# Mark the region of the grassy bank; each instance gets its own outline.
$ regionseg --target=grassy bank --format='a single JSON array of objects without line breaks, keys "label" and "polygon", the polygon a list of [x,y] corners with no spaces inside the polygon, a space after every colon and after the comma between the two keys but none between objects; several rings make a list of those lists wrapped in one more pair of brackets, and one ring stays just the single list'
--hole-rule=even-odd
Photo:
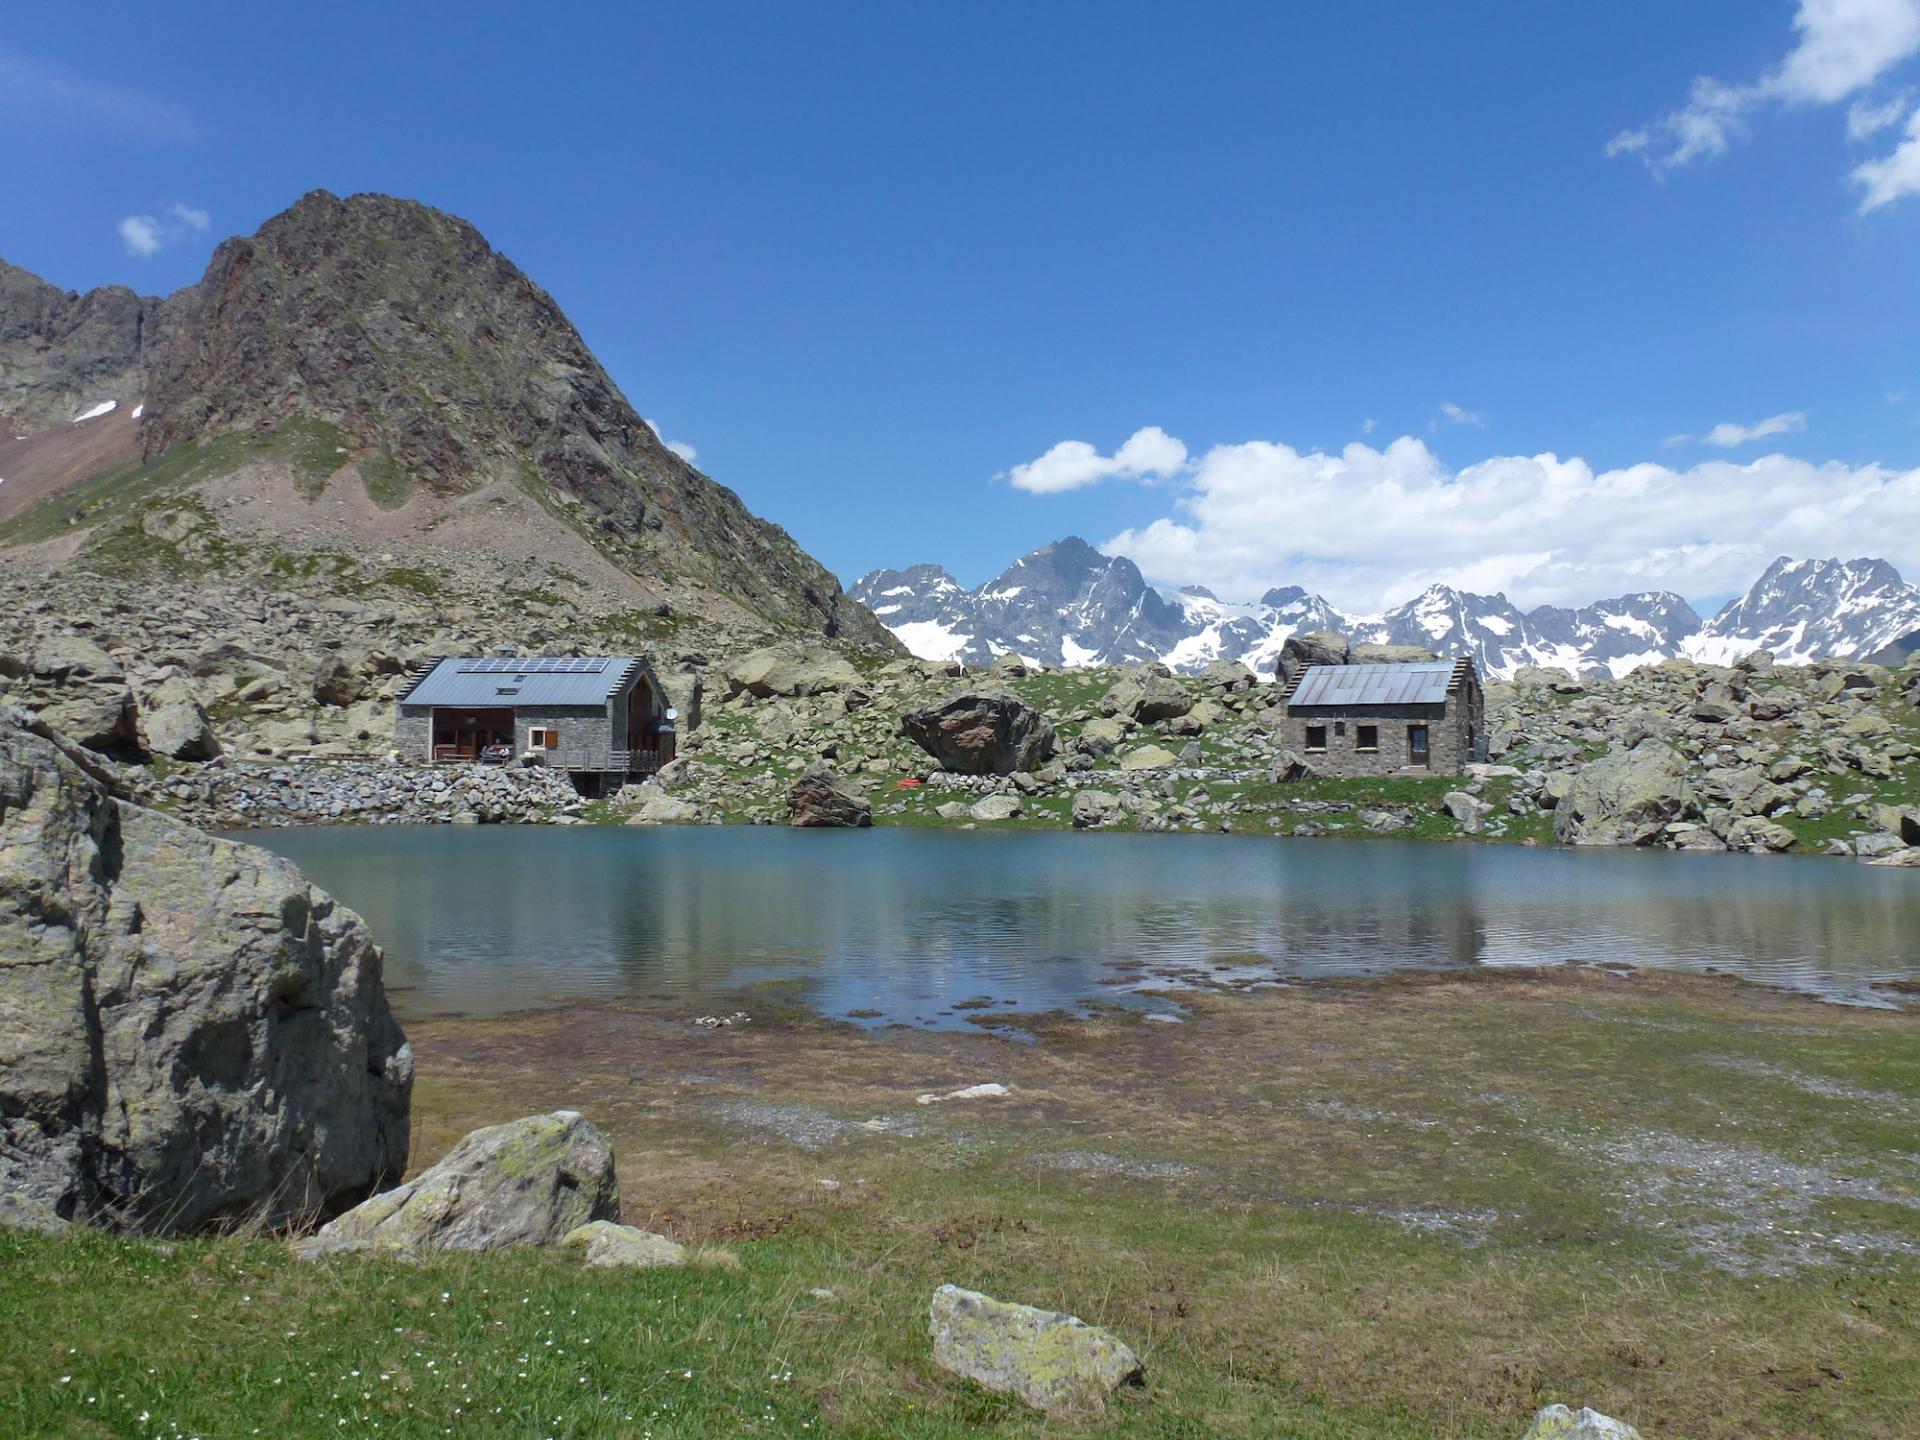
[{"label": "grassy bank", "polygon": [[[924,1332],[928,1293],[943,1280],[1069,1310],[1110,1327],[1144,1354],[1148,1388],[1120,1398],[1099,1433],[1160,1436],[1515,1437],[1541,1402],[1593,1403],[1659,1437],[1892,1435],[1920,1401],[1920,1023],[1912,1014],[1847,1010],[1708,978],[1570,972],[1434,977],[1199,996],[1184,1026],[1115,1017],[1038,1024],[1030,1038],[861,1032],[812,1020],[777,993],[743,997],[754,1022],[709,1032],[661,1010],[601,1008],[417,1025],[416,1161],[432,1160],[471,1126],[562,1105],[584,1110],[616,1137],[627,1220],[724,1249],[738,1263],[636,1275],[587,1272],[554,1255],[296,1266],[275,1242],[0,1238],[0,1431],[50,1436],[193,1435],[1031,1435],[1044,1423],[930,1368]],[[917,1097],[991,1079],[1013,1087],[1007,1099],[917,1104]]]}]

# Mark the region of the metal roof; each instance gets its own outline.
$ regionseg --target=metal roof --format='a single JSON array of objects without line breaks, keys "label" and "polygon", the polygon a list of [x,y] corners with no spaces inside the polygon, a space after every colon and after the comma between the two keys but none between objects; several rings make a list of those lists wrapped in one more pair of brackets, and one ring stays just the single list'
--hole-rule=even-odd
[{"label": "metal roof", "polygon": [[1289,706],[1351,706],[1444,703],[1452,684],[1457,662],[1451,661],[1339,665],[1325,664],[1309,666],[1301,673],[1288,700]]},{"label": "metal roof", "polygon": [[601,706],[628,681],[639,659],[629,656],[571,657],[450,657],[441,660],[401,697],[401,704],[467,708],[501,708],[523,706]]}]

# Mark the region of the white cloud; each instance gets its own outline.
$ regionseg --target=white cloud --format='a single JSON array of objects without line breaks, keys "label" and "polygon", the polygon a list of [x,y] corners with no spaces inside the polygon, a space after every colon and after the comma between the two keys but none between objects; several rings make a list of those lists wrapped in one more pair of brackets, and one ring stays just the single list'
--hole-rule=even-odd
[{"label": "white cloud", "polygon": [[0,51],[0,114],[15,124],[104,129],[143,141],[186,142],[196,137],[197,129],[189,113],[180,105],[135,91],[85,80],[10,51]]},{"label": "white cloud", "polygon": [[1863,163],[1855,168],[1850,177],[1864,192],[1859,207],[1862,214],[1874,210],[1906,196],[1920,193],[1920,110],[1909,119],[1903,140],[1891,153],[1880,159]]},{"label": "white cloud", "polygon": [[1912,91],[1904,91],[1878,104],[1864,99],[1856,101],[1849,107],[1847,118],[1847,133],[1850,140],[1859,141],[1864,140],[1898,123],[1907,116],[1912,100]]},{"label": "white cloud", "polygon": [[1195,461],[1168,516],[1111,538],[1102,549],[1131,556],[1156,582],[1204,584],[1225,597],[1250,597],[1277,583],[1301,583],[1349,605],[1383,609],[1438,581],[1480,591],[1503,590],[1519,604],[1588,602],[1598,595],[1666,588],[1697,597],[1737,592],[1776,554],[1883,554],[1896,564],[1920,569],[1920,471],[1815,463],[1775,454],[1744,464],[1718,458],[1682,470],[1651,462],[1600,472],[1578,457],[1497,456],[1455,471],[1447,467],[1417,438],[1403,437],[1381,448],[1355,442],[1336,453],[1304,452],[1266,440],[1216,446]]},{"label": "white cloud", "polygon": [[[1651,123],[1615,134],[1606,147],[1607,155],[1638,154],[1657,174],[1724,153],[1747,132],[1751,115],[1768,105],[1825,106],[1855,97],[1920,51],[1920,0],[1801,0],[1793,21],[1798,41],[1780,63],[1749,84],[1733,86],[1708,75],[1694,78],[1686,105]],[[1896,122],[1906,106],[1904,96],[1877,103],[1862,97],[1848,111],[1849,136],[1860,140]],[[1862,210],[1887,202],[1882,199],[1862,204]]]},{"label": "white cloud", "polygon": [[1451,424],[1469,426],[1477,428],[1485,428],[1485,419],[1480,413],[1470,411],[1451,401],[1442,401],[1439,408],[1442,417]]},{"label": "white cloud", "polygon": [[679,458],[690,464],[695,463],[699,455],[695,447],[684,442],[668,439],[658,424],[651,420],[644,422],[651,428],[664,447]]},{"label": "white cloud", "polygon": [[152,216],[137,215],[124,218],[119,222],[118,231],[129,252],[144,257],[155,253],[163,246],[158,223]]},{"label": "white cloud", "polygon": [[129,253],[144,258],[173,243],[207,231],[210,225],[210,217],[207,211],[176,201],[165,207],[162,215],[140,214],[126,217],[117,223],[118,232]]},{"label": "white cloud", "polygon": [[1725,421],[1716,425],[1701,438],[1705,443],[1724,448],[1731,448],[1772,436],[1805,431],[1806,417],[1805,412],[1788,412],[1766,418],[1747,426]]},{"label": "white cloud", "polygon": [[1092,444],[1077,440],[1060,441],[1035,460],[1014,466],[1006,475],[1013,487],[1038,494],[1057,493],[1076,489],[1110,478],[1140,479],[1169,477],[1185,467],[1188,457],[1186,446],[1156,425],[1137,430],[1112,456],[1102,456]]}]

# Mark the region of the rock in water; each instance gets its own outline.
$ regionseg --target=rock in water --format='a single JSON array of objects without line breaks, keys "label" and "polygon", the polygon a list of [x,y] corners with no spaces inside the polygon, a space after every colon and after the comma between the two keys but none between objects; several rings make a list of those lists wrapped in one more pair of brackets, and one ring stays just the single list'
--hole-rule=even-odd
[{"label": "rock in water", "polygon": [[1593,845],[1645,845],[1659,838],[1669,822],[1683,819],[1698,808],[1683,757],[1663,742],[1646,740],[1630,749],[1615,749],[1581,767],[1574,775],[1568,794],[1555,805],[1555,833],[1562,843]]},{"label": "rock in water", "polygon": [[566,1248],[585,1248],[585,1264],[591,1267],[659,1268],[684,1264],[687,1258],[686,1248],[660,1234],[604,1220],[596,1220],[572,1230],[560,1242]]},{"label": "rock in water", "polygon": [[864,828],[871,825],[871,803],[867,793],[817,760],[809,765],[788,791],[788,804],[792,825],[798,827]]},{"label": "rock in water", "polygon": [[575,1111],[556,1111],[472,1131],[436,1165],[407,1183],[368,1200],[330,1223],[298,1248],[304,1260],[360,1251],[409,1254],[438,1250],[478,1251],[554,1244],[591,1221],[618,1219],[619,1203],[612,1146],[606,1135]]},{"label": "rock in water", "polygon": [[964,691],[939,704],[904,714],[899,729],[950,771],[968,774],[1005,774],[1036,769],[1054,754],[1054,728],[1044,716],[1011,694],[994,691]]},{"label": "rock in water", "polygon": [[1523,1440],[1641,1440],[1639,1433],[1634,1427],[1585,1407],[1576,1412],[1563,1404],[1553,1404],[1537,1413]]},{"label": "rock in water", "polygon": [[257,848],[212,838],[155,812],[115,800],[84,756],[20,713],[0,709],[0,1193],[45,1219],[85,1220],[156,1232],[183,1232],[258,1218],[276,1226],[340,1211],[403,1174],[407,1150],[412,1054],[385,1000],[380,955],[360,918],[306,883],[294,866]]},{"label": "rock in water", "polygon": [[1133,1351],[1110,1334],[1077,1318],[1021,1304],[1004,1302],[951,1285],[942,1285],[934,1294],[929,1318],[935,1365],[972,1380],[993,1391],[1012,1394],[1031,1406],[1053,1413],[1100,1412],[1109,1394],[1121,1384],[1140,1381],[1143,1368]]}]

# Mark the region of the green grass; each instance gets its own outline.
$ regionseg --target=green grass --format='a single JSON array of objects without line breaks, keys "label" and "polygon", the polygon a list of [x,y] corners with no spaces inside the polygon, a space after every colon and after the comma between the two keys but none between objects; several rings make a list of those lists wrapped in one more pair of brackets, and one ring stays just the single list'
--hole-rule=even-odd
[{"label": "green grass", "polygon": [[386,448],[382,447],[376,451],[362,456],[356,464],[367,496],[381,509],[390,511],[402,508],[412,497],[415,488],[411,479]]},{"label": "green grass", "polygon": [[[416,1159],[434,1158],[471,1126],[564,1104],[583,1109],[615,1138],[627,1218],[738,1259],[683,1271],[593,1272],[562,1253],[298,1264],[273,1241],[0,1237],[0,1433],[51,1437],[284,1435],[1013,1437],[1070,1432],[1162,1437],[1514,1440],[1541,1403],[1590,1403],[1658,1437],[1716,1440],[1897,1434],[1920,1399],[1920,1258],[1825,1250],[1819,1264],[1743,1271],[1731,1262],[1791,1255],[1793,1228],[1916,1239],[1920,1059],[1911,1017],[1845,1010],[1711,980],[1567,972],[1408,979],[1196,998],[1188,1026],[1145,1025],[1126,1015],[1029,1022],[1033,1045],[974,1035],[864,1035],[811,1018],[790,985],[741,996],[751,1024],[702,1032],[670,1005],[417,1024]],[[1147,1364],[1147,1388],[1119,1396],[1105,1421],[1063,1428],[932,1368],[924,1330],[930,1292],[945,1281],[1080,1314],[1132,1343]],[[1721,1154],[1875,1180],[1893,1200],[1824,1193],[1793,1210],[1777,1180],[1734,1202],[1690,1189]],[[730,1117],[738,1108],[839,1119],[851,1132],[811,1150]],[[1697,1168],[1607,1159],[1606,1145],[1650,1133],[1701,1152]],[[1014,1087],[1001,1102],[919,1108],[914,1094],[993,1077]],[[1750,1238],[1713,1230],[1732,1215],[1758,1227]]]}]

